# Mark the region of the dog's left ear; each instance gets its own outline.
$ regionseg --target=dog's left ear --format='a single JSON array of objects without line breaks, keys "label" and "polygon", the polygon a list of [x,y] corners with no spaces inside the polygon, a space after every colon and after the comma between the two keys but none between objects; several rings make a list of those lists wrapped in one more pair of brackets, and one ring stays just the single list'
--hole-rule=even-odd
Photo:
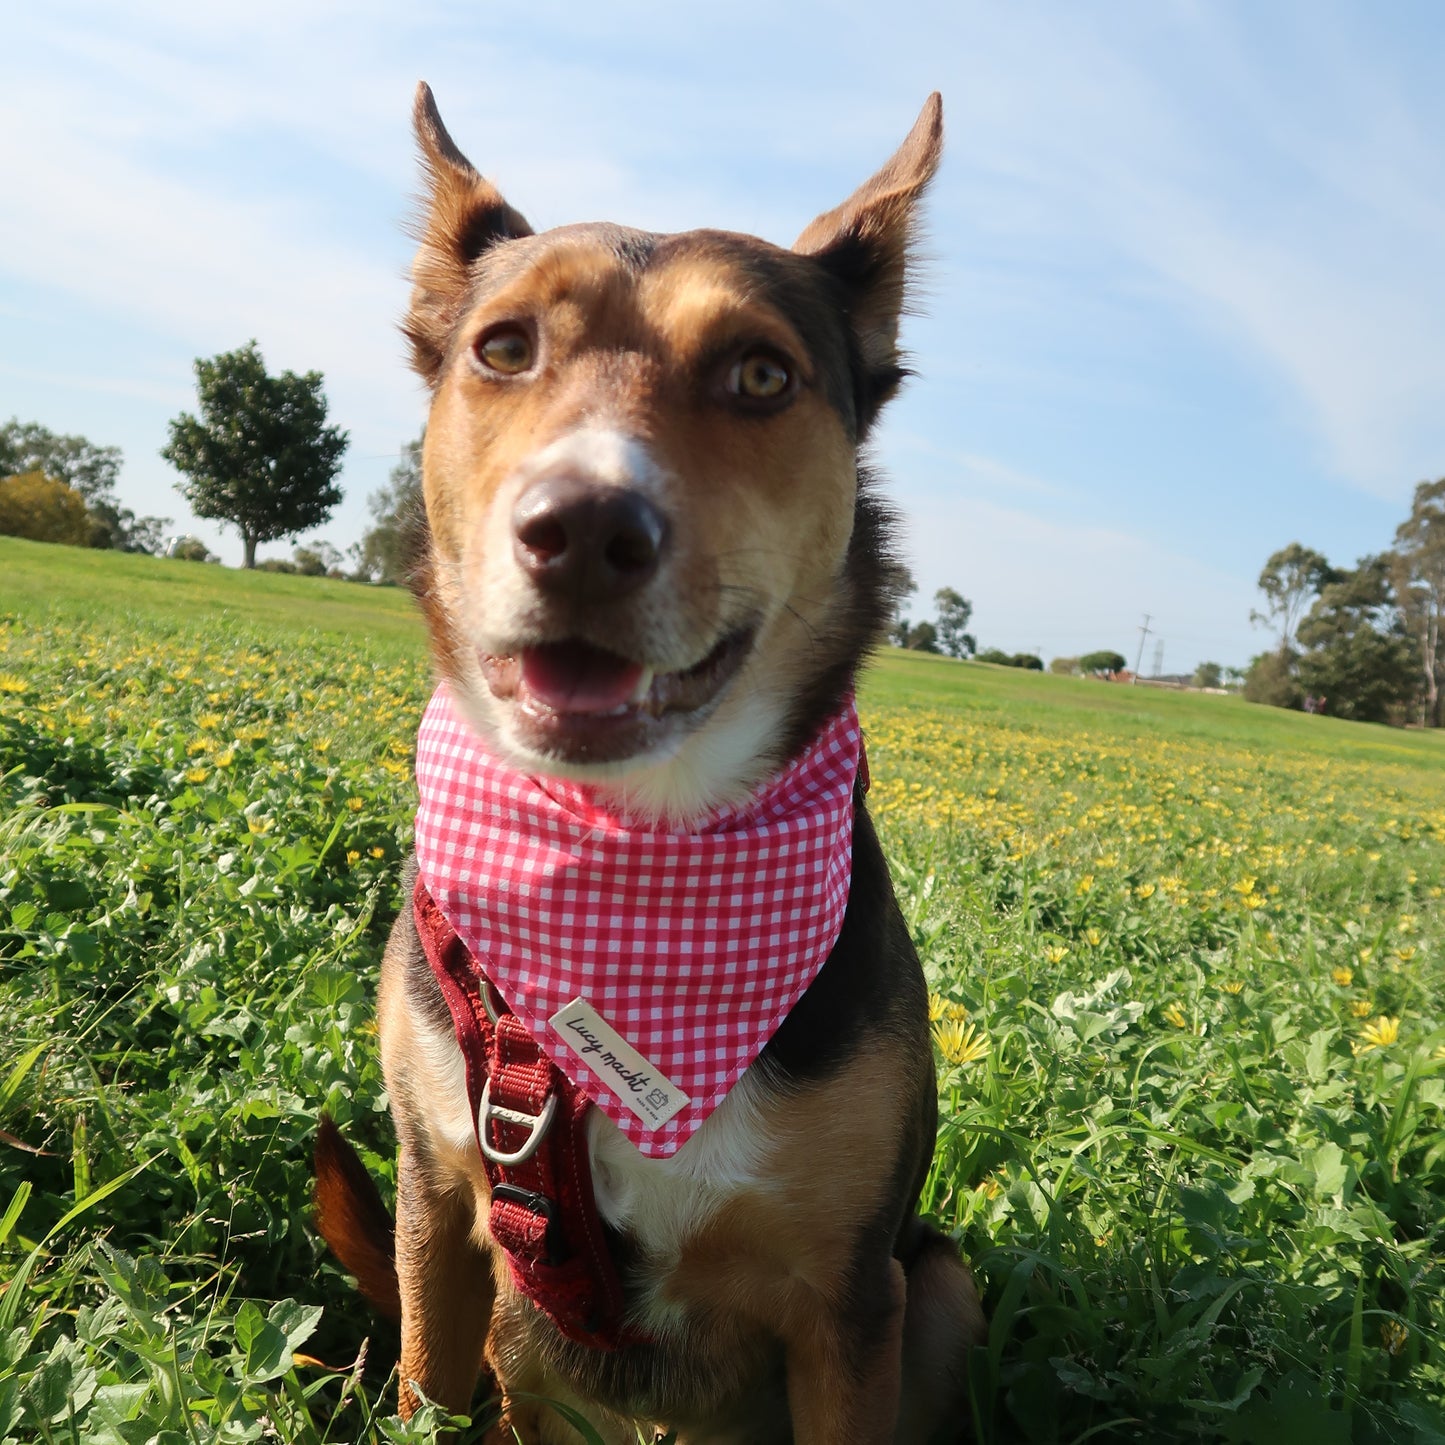
[{"label": "dog's left ear", "polygon": [[931,94],[907,138],[886,165],[839,206],[818,217],[801,234],[792,249],[817,259],[844,287],[851,321],[868,375],[871,412],[892,396],[904,374],[898,348],[899,321],[906,304],[910,257],[918,222],[919,202],[939,163],[943,137],[941,95]]}]

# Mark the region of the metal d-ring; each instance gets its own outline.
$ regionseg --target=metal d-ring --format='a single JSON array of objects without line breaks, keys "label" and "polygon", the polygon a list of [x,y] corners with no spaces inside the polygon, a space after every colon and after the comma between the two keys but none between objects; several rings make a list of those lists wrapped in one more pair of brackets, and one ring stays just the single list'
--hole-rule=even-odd
[{"label": "metal d-ring", "polygon": [[[500,1166],[511,1166],[526,1162],[536,1153],[551,1126],[556,1111],[557,1096],[549,1093],[540,1114],[534,1115],[492,1104],[490,1094],[490,1077],[485,1081],[478,1109],[478,1140],[482,1152],[487,1159]],[[488,1125],[492,1118],[530,1129],[529,1135],[518,1150],[510,1152],[498,1150],[490,1143]]]},{"label": "metal d-ring", "polygon": [[489,979],[481,977],[479,987],[479,996],[484,1010],[490,1022],[495,1026],[499,1019],[503,1006],[500,995]]}]

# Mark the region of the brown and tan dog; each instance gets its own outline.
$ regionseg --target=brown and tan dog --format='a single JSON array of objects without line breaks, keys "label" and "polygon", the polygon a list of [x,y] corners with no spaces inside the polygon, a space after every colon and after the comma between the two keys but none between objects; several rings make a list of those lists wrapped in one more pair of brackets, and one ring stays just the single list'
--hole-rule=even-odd
[{"label": "brown and tan dog", "polygon": [[[889,551],[889,520],[858,457],[873,422],[904,376],[897,338],[918,205],[941,154],[941,104],[933,95],[896,156],[846,202],[811,223],[791,251],[724,231],[655,236],[610,225],[571,225],[537,235],[455,148],[424,85],[414,115],[430,187],[405,334],[433,396],[423,459],[428,533],[418,589],[440,672],[460,713],[493,750],[527,773],[576,780],[668,828],[746,799],[803,749],[850,693],[858,666],[883,633],[900,573]],[[613,1349],[574,1343],[518,1290],[487,1229],[489,1193],[452,1022],[408,908],[396,922],[384,963],[380,1009],[383,1060],[401,1150],[393,1267],[389,1221],[350,1151],[327,1126],[318,1147],[318,1215],[327,1241],[377,1304],[401,1312],[403,1414],[424,1397],[465,1412],[486,1368],[505,1402],[504,1439],[553,1443],[581,1438],[547,1400],[578,1410],[610,1442],[673,1429],[682,1442],[927,1442],[966,1434],[965,1354],[985,1329],[974,1286],[955,1249],[914,1214],[934,1143],[936,1107],[926,988],[859,789],[855,796],[852,884],[841,934],[814,982],[728,1097],[672,1158],[646,1158],[593,1108],[587,1138],[596,1202],[620,1274],[632,1336]]]}]

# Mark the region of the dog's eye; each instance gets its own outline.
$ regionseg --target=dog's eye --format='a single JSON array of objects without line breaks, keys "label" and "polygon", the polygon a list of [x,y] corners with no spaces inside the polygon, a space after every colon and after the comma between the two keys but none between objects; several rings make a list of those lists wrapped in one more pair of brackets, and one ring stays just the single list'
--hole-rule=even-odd
[{"label": "dog's eye", "polygon": [[732,368],[728,377],[728,390],[738,396],[757,401],[775,401],[783,397],[790,387],[792,378],[790,370],[775,354],[767,351],[753,351],[744,355]]},{"label": "dog's eye", "polygon": [[533,361],[533,347],[530,337],[521,329],[514,327],[503,327],[486,334],[475,345],[474,352],[483,367],[503,375],[515,375],[529,370]]}]

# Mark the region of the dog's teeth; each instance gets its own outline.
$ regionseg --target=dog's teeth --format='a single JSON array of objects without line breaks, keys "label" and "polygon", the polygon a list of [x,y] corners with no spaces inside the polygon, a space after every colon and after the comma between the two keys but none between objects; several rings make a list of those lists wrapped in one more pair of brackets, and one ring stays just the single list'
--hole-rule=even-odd
[{"label": "dog's teeth", "polygon": [[635,705],[645,700],[651,688],[655,675],[654,669],[648,667],[643,667],[629,699],[629,704]]}]

